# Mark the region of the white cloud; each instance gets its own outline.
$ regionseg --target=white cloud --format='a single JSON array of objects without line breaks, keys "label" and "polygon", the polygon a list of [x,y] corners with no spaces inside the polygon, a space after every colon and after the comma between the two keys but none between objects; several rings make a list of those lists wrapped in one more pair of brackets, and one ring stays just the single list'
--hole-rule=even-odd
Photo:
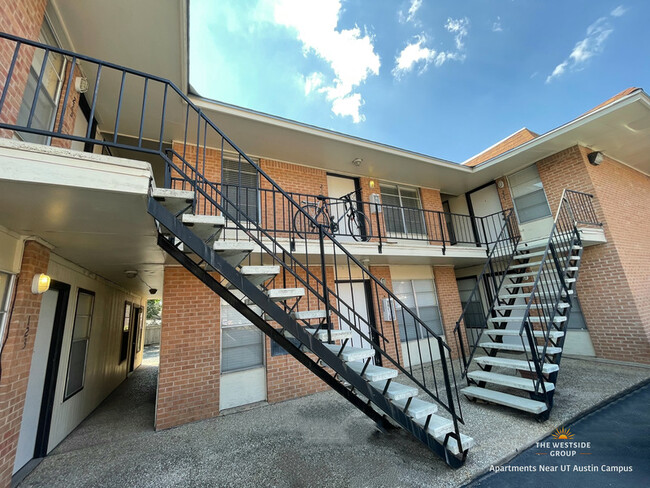
[{"label": "white cloud", "polygon": [[449,60],[460,60],[464,59],[464,55],[460,53],[438,51],[423,46],[428,41],[422,33],[412,42],[407,45],[399,54],[396,58],[396,63],[392,72],[395,77],[399,79],[405,74],[413,70],[416,66],[420,66],[419,71],[420,74],[426,71],[430,63],[433,63],[437,68]]},{"label": "white cloud", "polygon": [[400,22],[404,23],[411,22],[415,22],[415,16],[417,12],[420,8],[423,0],[411,0],[410,5],[408,11],[406,15],[400,9],[399,16]]},{"label": "white cloud", "polygon": [[324,82],[324,78],[323,74],[318,72],[314,72],[304,79],[304,89],[305,95],[308,95],[321,86]]},{"label": "white cloud", "polygon": [[610,15],[614,17],[619,17],[623,15],[627,12],[627,9],[622,5],[620,5],[610,12]]},{"label": "white cloud", "polygon": [[[352,92],[371,75],[379,75],[380,59],[374,50],[374,39],[366,33],[363,34],[357,25],[353,29],[337,30],[341,7],[341,0],[265,0],[272,2],[274,22],[295,31],[298,40],[302,42],[305,55],[312,52],[329,64],[334,73],[334,78],[327,87],[323,76],[320,80],[318,91],[325,94],[332,103],[332,111],[338,115],[350,115],[355,122],[364,120],[358,111],[363,103],[361,94]],[[305,90],[307,94],[307,81],[311,92],[318,87],[313,83],[317,81],[311,74],[305,83]]]},{"label": "white cloud", "polygon": [[[561,76],[568,70],[573,71],[577,71],[581,69],[586,61],[603,51],[605,42],[613,31],[613,28],[610,23],[608,17],[601,17],[588,27],[585,38],[577,42],[570,54],[564,61],[556,66],[551,74],[546,77],[546,84]],[[614,15],[618,8],[611,12],[615,17],[621,15]]]},{"label": "white cloud", "polygon": [[468,35],[469,20],[467,17],[460,19],[456,19],[448,18],[445,27],[449,32],[457,34],[455,36],[456,49],[461,50],[464,48],[464,38]]},{"label": "white cloud", "polygon": [[498,16],[496,21],[493,23],[492,30],[494,32],[502,32],[503,30],[501,22],[500,16]]}]

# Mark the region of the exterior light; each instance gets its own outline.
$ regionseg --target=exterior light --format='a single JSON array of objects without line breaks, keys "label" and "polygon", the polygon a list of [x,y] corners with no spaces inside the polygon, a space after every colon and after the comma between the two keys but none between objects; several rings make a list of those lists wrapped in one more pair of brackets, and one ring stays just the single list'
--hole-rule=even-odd
[{"label": "exterior light", "polygon": [[599,151],[595,151],[588,154],[588,159],[589,161],[592,165],[597,166],[601,164],[604,159],[604,155],[600,152]]},{"label": "exterior light", "polygon": [[357,167],[359,167],[361,164],[363,160],[364,159],[359,158],[355,158],[352,162],[353,165]]},{"label": "exterior light", "polygon": [[84,77],[79,76],[75,78],[75,90],[79,93],[85,93],[87,92],[89,88],[89,84],[88,79]]},{"label": "exterior light", "polygon": [[42,294],[46,292],[50,287],[51,279],[48,275],[42,273],[40,274],[36,274],[33,278],[31,290],[33,294]]},{"label": "exterior light", "polygon": [[374,180],[370,180],[369,185],[370,189],[374,189],[375,187],[375,182]]}]

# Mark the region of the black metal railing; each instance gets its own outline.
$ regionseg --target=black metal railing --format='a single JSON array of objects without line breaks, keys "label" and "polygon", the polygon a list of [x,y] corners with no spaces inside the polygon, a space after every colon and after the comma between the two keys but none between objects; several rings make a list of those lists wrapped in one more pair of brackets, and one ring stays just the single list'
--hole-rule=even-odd
[{"label": "black metal railing", "polygon": [[[281,272],[274,283],[286,287],[305,287],[306,293],[297,305],[308,310],[324,310],[326,319],[323,327],[330,331],[337,327],[348,328],[356,334],[357,345],[375,348],[379,362],[397,369],[448,412],[454,423],[454,434],[460,446],[458,423],[463,421],[451,352],[444,340],[389,290],[381,268],[373,272],[347,251],[328,229],[303,209],[303,205],[284,190],[237,146],[182,92],[171,81],[117,65],[6,34],[0,34],[3,49],[9,45],[13,52],[0,97],[0,129],[42,135],[54,140],[75,141],[156,155],[164,161],[169,184],[179,178],[194,192],[193,211],[222,215],[238,228],[238,238],[251,241],[263,251],[259,255],[260,263],[280,265]],[[44,65],[50,52],[65,56],[60,102],[56,117],[50,122],[39,125],[31,115],[37,111],[45,68],[40,69],[33,100],[23,100],[25,66],[30,66],[34,49],[44,51]],[[249,193],[244,180],[251,173],[255,174],[260,187],[272,190],[266,213],[275,217],[277,211],[291,220],[299,211],[306,220],[318,228],[318,239],[297,238],[295,230],[267,229],[259,221],[265,217],[251,214],[250,207],[243,204]],[[89,125],[85,134],[68,134],[68,118],[72,110],[72,100],[78,97],[72,79],[85,74],[91,95]],[[218,163],[223,163],[224,153],[234,154],[238,165],[237,192],[226,192],[208,177],[212,160],[206,154],[216,152]],[[415,337],[404,337],[408,341],[416,341],[417,347],[408,350],[408,360],[400,355],[399,323],[416,323]],[[368,313],[364,315],[357,310],[353,283],[364,282]],[[30,108],[27,124],[18,125],[15,101],[22,100]],[[95,116],[101,121],[101,127],[111,127],[112,133],[91,133]],[[279,238],[284,232],[290,234],[293,247],[281,243]],[[497,239],[491,251],[500,247]]]},{"label": "black metal railing", "polygon": [[[505,279],[520,240],[517,223],[514,211],[511,209],[505,212],[503,223],[491,248],[487,259],[472,291],[467,299],[460,317],[456,323],[454,330],[455,339],[460,353],[459,358],[462,378],[465,376],[483,333],[487,327],[488,319],[494,314],[493,309],[499,298],[499,291]],[[487,311],[481,309],[479,314],[477,308],[482,306],[481,288],[483,288],[486,300],[490,305]]]}]

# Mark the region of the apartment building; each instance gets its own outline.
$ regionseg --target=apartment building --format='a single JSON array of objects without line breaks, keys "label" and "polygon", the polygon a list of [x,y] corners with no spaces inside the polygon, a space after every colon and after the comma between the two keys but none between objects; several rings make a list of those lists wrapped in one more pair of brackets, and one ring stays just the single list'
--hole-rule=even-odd
[{"label": "apartment building", "polygon": [[[187,2],[76,2],[65,0],[0,1],[0,165],[0,323],[2,330],[0,483],[52,450],[142,361],[142,320],[148,297],[164,298],[155,428],[162,429],[219,415],[224,410],[264,402],[278,402],[332,388],[377,422],[395,421],[453,466],[463,462],[474,440],[462,433],[461,394],[548,416],[562,353],[633,362],[650,362],[650,286],[645,244],[649,240],[650,100],[642,89],[630,88],[577,118],[541,135],[524,128],[461,165],[205,99],[192,95],[187,78]],[[485,388],[486,383],[521,389],[527,398]],[[419,389],[393,381],[398,372]],[[512,378],[492,371],[492,366],[514,371]]]}]

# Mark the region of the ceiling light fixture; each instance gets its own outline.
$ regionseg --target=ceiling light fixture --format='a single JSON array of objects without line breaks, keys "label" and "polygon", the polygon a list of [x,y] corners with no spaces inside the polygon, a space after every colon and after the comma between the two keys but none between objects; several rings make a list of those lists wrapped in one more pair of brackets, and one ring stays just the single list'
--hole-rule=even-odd
[{"label": "ceiling light fixture", "polygon": [[353,159],[352,163],[355,167],[359,167],[363,161],[363,159],[361,158],[357,158]]}]

